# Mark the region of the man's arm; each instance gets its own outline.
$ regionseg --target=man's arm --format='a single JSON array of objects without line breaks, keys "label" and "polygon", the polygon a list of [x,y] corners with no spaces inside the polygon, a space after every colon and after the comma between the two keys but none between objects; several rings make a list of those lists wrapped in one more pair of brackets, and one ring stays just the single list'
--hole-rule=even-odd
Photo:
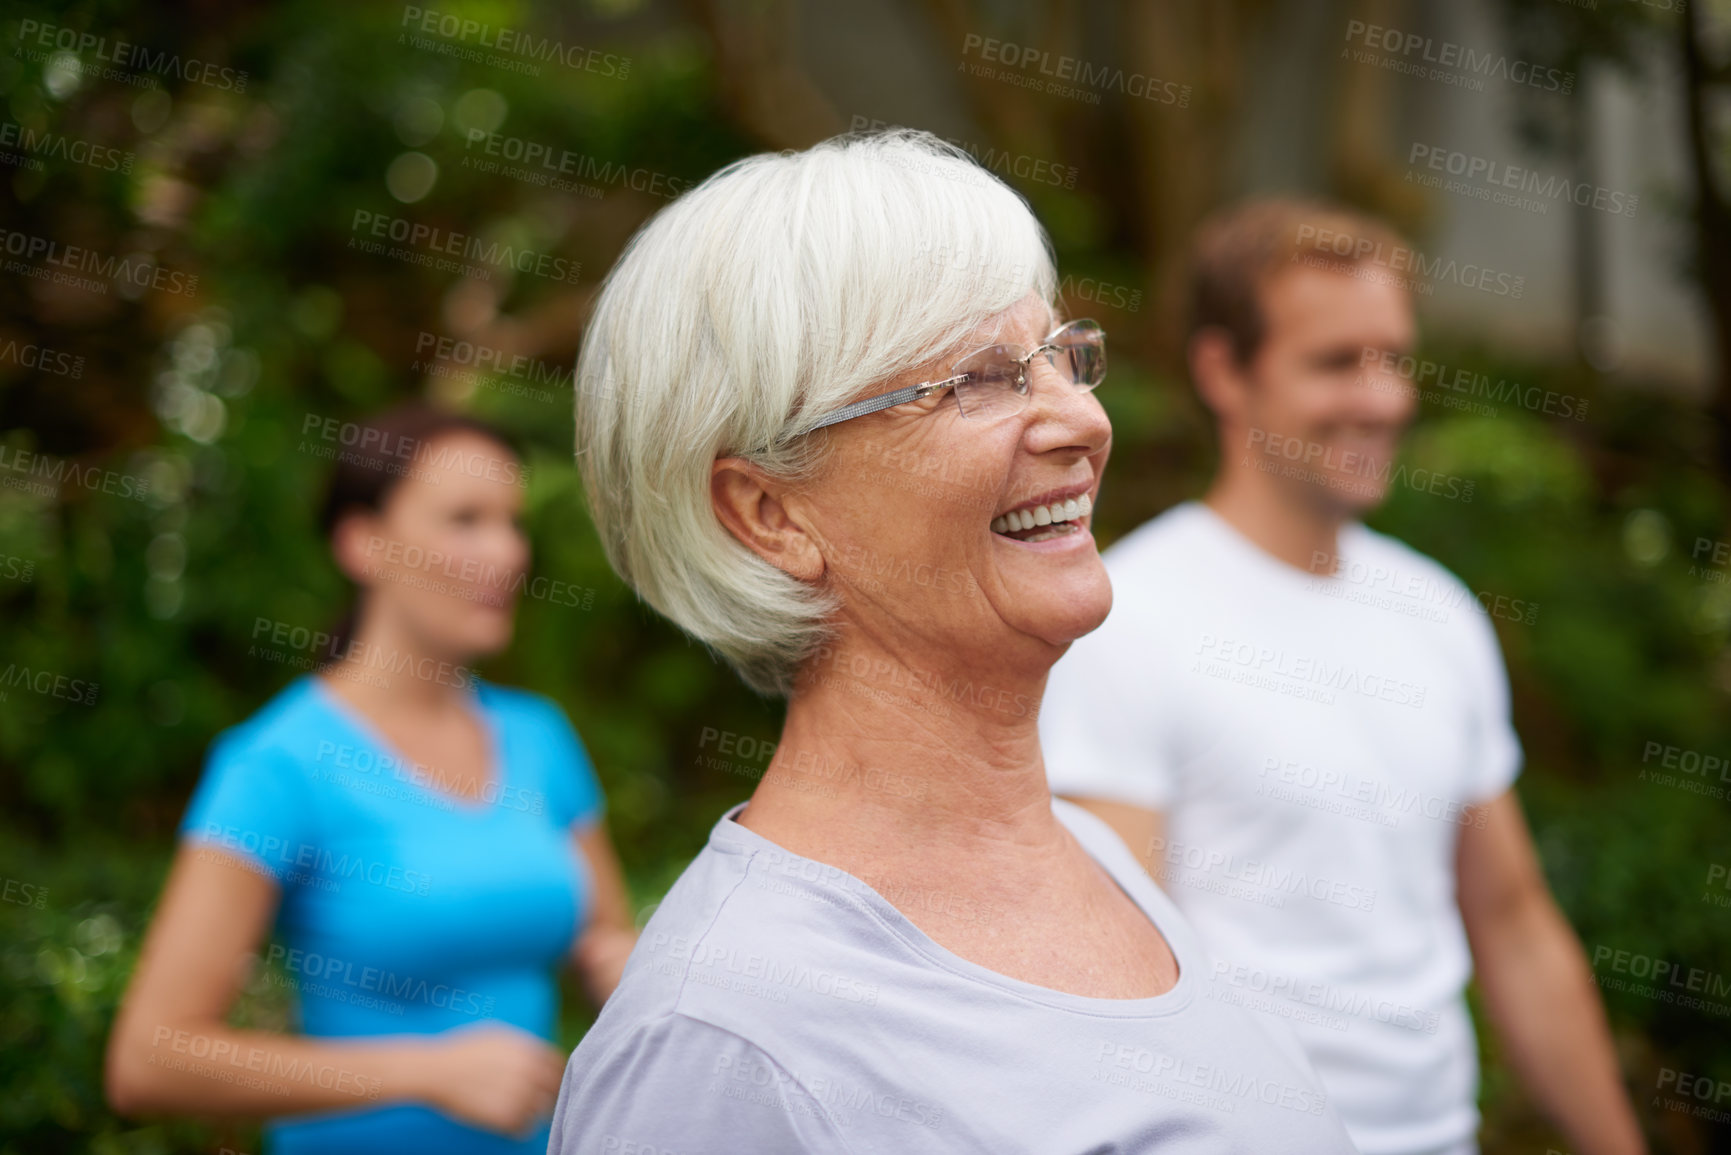
[{"label": "man's arm", "polygon": [[1101,819],[1117,833],[1137,860],[1158,885],[1161,876],[1156,868],[1159,850],[1164,844],[1165,821],[1163,812],[1148,809],[1140,806],[1096,798],[1062,796]]},{"label": "man's arm", "polygon": [[1626,1155],[1647,1151],[1616,1064],[1606,1018],[1581,945],[1556,905],[1545,882],[1518,799],[1510,791],[1471,811],[1457,849],[1458,899],[1486,1007],[1524,1084],[1582,1155]]}]

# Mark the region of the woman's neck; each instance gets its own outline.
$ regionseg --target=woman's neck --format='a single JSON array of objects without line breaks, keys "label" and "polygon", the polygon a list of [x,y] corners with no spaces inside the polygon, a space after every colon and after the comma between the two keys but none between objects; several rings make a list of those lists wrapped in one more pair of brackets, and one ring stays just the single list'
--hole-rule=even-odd
[{"label": "woman's neck", "polygon": [[1046,675],[995,668],[989,673],[946,663],[922,669],[858,648],[836,647],[809,663],[789,707],[780,743],[740,822],[786,849],[854,871],[898,872],[915,855],[919,874],[989,869],[996,858],[1025,865],[1029,848],[1055,848],[1065,836],[1052,813],[1039,742],[1037,715]]},{"label": "woman's neck", "polygon": [[469,693],[472,676],[466,659],[420,641],[407,630],[375,613],[363,616],[342,656],[323,670],[321,677],[334,692],[372,717],[435,715],[462,703]]}]

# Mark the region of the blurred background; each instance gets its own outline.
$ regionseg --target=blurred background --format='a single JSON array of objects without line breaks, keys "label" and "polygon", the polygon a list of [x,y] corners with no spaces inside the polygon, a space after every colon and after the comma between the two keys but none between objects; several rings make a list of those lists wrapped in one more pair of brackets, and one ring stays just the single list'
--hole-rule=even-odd
[{"label": "blurred background", "polygon": [[[1731,1151],[1731,1129],[1676,1092],[1676,1073],[1731,1081],[1731,254],[1731,6],[1718,0],[859,0],[575,0],[563,3],[0,4],[0,1152],[256,1152],[256,1128],[121,1121],[103,1104],[100,1053],[209,741],[299,674],[311,649],[261,644],[277,628],[328,630],[345,590],[313,525],[333,426],[414,395],[477,413],[514,432],[527,453],[536,574],[581,588],[581,598],[523,600],[515,644],[481,674],[552,695],[573,718],[602,779],[640,920],[767,763],[781,714],[638,603],[604,562],[572,463],[572,367],[592,294],[630,234],[671,198],[734,158],[888,124],[927,128],[960,144],[1027,197],[1054,238],[1069,306],[1111,330],[1114,375],[1101,391],[1117,440],[1096,527],[1102,545],[1199,490],[1213,462],[1212,431],[1173,354],[1171,278],[1189,231],[1210,208],[1255,191],[1325,194],[1386,215],[1413,239],[1426,371],[1407,463],[1462,481],[1445,494],[1402,486],[1373,520],[1521,612],[1496,616],[1528,761],[1520,785],[1550,881],[1603,981],[1629,979],[1614,951],[1704,973],[1697,1006],[1631,990],[1605,990],[1624,1068],[1656,1151]],[[1561,1151],[1483,1034],[1485,1151]],[[562,260],[562,279],[383,241],[393,228],[433,239],[460,234]],[[282,1027],[287,988],[260,975],[236,1021]],[[576,1045],[589,1014],[571,989],[562,1043]],[[479,24],[529,33],[512,46],[485,45]]]}]

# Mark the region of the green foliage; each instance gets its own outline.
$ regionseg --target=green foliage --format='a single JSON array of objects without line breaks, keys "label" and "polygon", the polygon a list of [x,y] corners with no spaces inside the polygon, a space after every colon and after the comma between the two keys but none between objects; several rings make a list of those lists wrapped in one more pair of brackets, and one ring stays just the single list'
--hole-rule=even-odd
[{"label": "green foliage", "polygon": [[78,1136],[78,1150],[134,1155],[231,1147],[237,1150],[258,1151],[257,1127],[216,1127],[175,1120],[136,1125],[117,1119],[107,1108],[102,1095],[102,1050],[107,1031],[134,964],[146,918],[162,880],[165,856],[156,848],[93,837],[81,842],[77,856],[44,854],[44,848],[9,838],[0,849],[0,892],[8,897],[0,905],[0,1087],[0,1154],[69,1150],[67,1137]]},{"label": "green foliage", "polygon": [[[351,419],[439,381],[418,368],[417,341],[455,311],[479,307],[570,329],[547,357],[566,369],[578,342],[569,287],[524,276],[479,302],[455,294],[451,275],[352,249],[356,211],[395,213],[580,259],[590,288],[659,199],[611,186],[601,198],[554,196],[477,171],[458,110],[492,92],[506,108],[502,131],[688,183],[757,148],[717,106],[705,47],[677,24],[632,41],[633,84],[570,69],[530,78],[397,46],[398,8],[299,0],[256,13],[217,13],[176,24],[125,4],[6,8],[0,28],[35,18],[189,52],[221,44],[251,79],[244,94],[172,82],[157,96],[90,82],[64,99],[45,95],[42,65],[0,53],[0,95],[18,122],[138,151],[130,176],[62,165],[12,176],[3,193],[7,226],[121,252],[144,232],[162,265],[200,275],[196,297],[105,298],[92,314],[10,278],[0,281],[0,338],[28,331],[88,358],[81,378],[51,377],[0,364],[0,447],[93,471],[49,494],[0,487],[0,608],[7,663],[90,687],[76,695],[11,688],[0,699],[0,869],[47,903],[0,902],[0,1154],[67,1149],[139,1152],[256,1147],[256,1130],[119,1121],[101,1100],[101,1048],[172,850],[173,832],[213,734],[245,718],[300,671],[257,650],[259,622],[327,629],[347,594],[313,527],[327,462],[308,423]],[[1592,401],[1583,422],[1502,405],[1494,415],[1465,416],[1428,401],[1406,463],[1472,483],[1470,502],[1400,485],[1373,523],[1440,559],[1476,589],[1537,604],[1533,623],[1498,620],[1529,763],[1520,787],[1557,898],[1585,941],[1730,974],[1722,910],[1702,900],[1694,884],[1724,850],[1730,804],[1643,777],[1648,742],[1731,754],[1730,569],[1693,559],[1697,541],[1728,536],[1725,486],[1706,471],[1695,409],[1630,386],[1602,387],[1561,366],[1506,364],[1479,350],[1432,351],[1437,358]],[[699,757],[705,727],[774,741],[782,714],[637,601],[606,565],[574,469],[568,380],[529,394],[489,378],[452,394],[517,436],[531,470],[527,509],[538,573],[584,589],[583,607],[524,600],[513,645],[482,673],[552,695],[571,715],[597,766],[637,907],[657,901],[723,811],[750,791],[754,770],[718,771]],[[1105,543],[1203,485],[1212,456],[1210,426],[1184,388],[1139,361],[1133,341],[1114,346],[1113,379],[1100,393],[1117,431],[1099,533]],[[1609,993],[1614,1024],[1692,1072],[1731,1079],[1727,1021],[1660,1001]],[[1031,190],[1058,240],[1063,265],[1127,287],[1137,276],[1109,246],[1104,207],[1082,192]],[[408,150],[433,159],[440,177],[426,200],[405,208],[385,192],[387,165]],[[187,206],[143,230],[140,206],[172,206],[185,191]],[[564,1041],[578,1039],[589,1013],[569,999]],[[239,1016],[280,1014],[255,988]],[[534,23],[516,4],[496,4],[498,20]]]}]

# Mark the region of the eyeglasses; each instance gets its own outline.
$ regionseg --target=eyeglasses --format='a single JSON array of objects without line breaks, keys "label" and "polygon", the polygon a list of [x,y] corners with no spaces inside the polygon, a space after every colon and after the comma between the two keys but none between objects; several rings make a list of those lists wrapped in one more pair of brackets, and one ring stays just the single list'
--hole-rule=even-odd
[{"label": "eyeglasses", "polygon": [[1030,396],[1029,365],[1034,357],[1043,354],[1055,370],[1081,392],[1089,392],[1103,381],[1106,372],[1105,333],[1095,320],[1074,320],[1059,327],[1041,345],[1030,351],[1016,344],[996,344],[976,350],[955,363],[949,378],[907,387],[848,404],[817,423],[813,430],[924,398],[947,387],[953,388],[961,415],[968,419],[991,419],[1011,415],[1026,408]]}]

